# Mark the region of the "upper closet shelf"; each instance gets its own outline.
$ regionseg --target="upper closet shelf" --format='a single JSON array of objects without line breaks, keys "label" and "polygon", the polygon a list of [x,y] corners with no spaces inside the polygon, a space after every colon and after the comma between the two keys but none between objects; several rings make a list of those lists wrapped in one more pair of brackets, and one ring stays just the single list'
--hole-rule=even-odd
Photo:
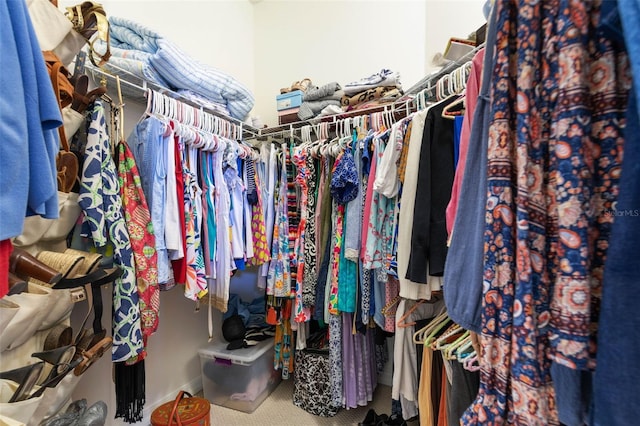
[{"label": "upper closet shelf", "polygon": [[[238,126],[242,128],[243,138],[253,138],[260,134],[258,129],[246,123],[229,116],[221,112],[212,105],[205,105],[178,93],[167,89],[156,84],[145,80],[123,69],[118,69],[120,79],[122,95],[129,99],[142,103],[146,103],[148,91],[150,89],[175,99],[185,104],[195,107]],[[86,64],[85,73],[92,75],[95,83],[101,85],[106,84],[107,87],[116,88],[116,77],[108,72],[91,64]],[[126,79],[122,78],[122,74],[126,74]],[[112,63],[111,67],[115,67]]]},{"label": "upper closet shelf", "polygon": [[[449,63],[424,78],[406,91],[402,97],[391,103],[383,105],[305,120],[282,125],[258,129],[248,124],[220,112],[213,106],[206,106],[185,96],[142,79],[122,69],[117,70],[122,74],[127,75],[126,79],[120,78],[123,96],[145,104],[148,88],[164,94],[186,104],[193,106],[242,127],[243,138],[250,139],[261,136],[266,136],[291,132],[306,126],[321,123],[335,124],[345,119],[376,113],[385,113],[395,115],[407,115],[416,109],[415,99],[420,95],[426,100],[436,100],[436,82],[471,60],[484,45],[482,44],[455,61]],[[106,80],[109,87],[115,87],[115,76],[90,64],[86,64],[87,73],[93,74],[96,84],[100,84],[101,80]]]}]

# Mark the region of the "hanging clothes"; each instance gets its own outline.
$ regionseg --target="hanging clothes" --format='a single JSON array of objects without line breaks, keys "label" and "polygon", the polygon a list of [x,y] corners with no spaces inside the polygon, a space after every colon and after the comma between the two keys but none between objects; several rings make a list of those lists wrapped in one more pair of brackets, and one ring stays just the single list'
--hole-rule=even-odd
[{"label": "hanging clothes", "polygon": [[217,149],[211,155],[211,166],[213,170],[213,180],[215,187],[215,199],[214,203],[215,207],[216,240],[216,250],[215,259],[211,259],[215,267],[215,278],[211,281],[209,290],[211,294],[213,306],[221,312],[226,312],[229,298],[229,289],[232,266],[232,261],[230,235],[231,228],[230,221],[230,214],[231,202],[229,193],[223,173],[223,167],[224,157],[228,142],[223,138],[216,138],[217,144]]},{"label": "hanging clothes", "polygon": [[[141,329],[145,349],[149,336],[155,332],[159,324],[159,316],[160,298],[158,285],[157,258],[155,237],[151,217],[141,185],[138,170],[132,153],[125,140],[118,142],[118,169],[120,190],[127,228],[129,234],[135,262],[135,269],[141,321]],[[139,359],[144,359],[145,351],[140,352]]]},{"label": "hanging clothes", "polygon": [[424,137],[425,124],[428,113],[436,104],[415,113],[412,119],[412,128],[409,146],[407,150],[407,160],[400,200],[401,207],[398,216],[397,239],[397,271],[400,282],[400,297],[414,300],[425,299],[430,299],[432,291],[438,291],[441,287],[441,277],[427,276],[427,285],[414,282],[407,277],[411,251],[411,243],[413,227],[413,222],[416,200],[416,191],[418,183],[419,160]]},{"label": "hanging clothes", "polygon": [[370,201],[369,215],[367,221],[366,240],[364,237],[365,231],[363,227],[363,243],[364,247],[363,258],[363,267],[367,269],[374,269],[383,268],[386,264],[387,258],[392,249],[392,240],[394,232],[394,225],[395,221],[394,217],[396,198],[388,198],[382,194],[375,191],[375,184],[371,181],[374,176],[378,176],[377,168],[380,164],[382,158],[384,154],[385,147],[390,135],[390,131],[386,131],[380,135],[376,135],[373,139],[374,147],[374,157],[369,184],[373,189]]},{"label": "hanging clothes", "polygon": [[[339,251],[334,252],[340,257],[337,263],[338,271],[338,280],[336,305],[337,311],[354,313],[356,310],[358,279],[358,265],[354,262],[345,258],[347,240],[349,233],[346,213],[348,206],[356,200],[359,192],[359,178],[357,168],[350,147],[346,147],[334,166],[331,184],[331,192],[338,205],[338,213],[342,228]],[[359,220],[356,224],[351,224],[354,231],[360,224]],[[357,246],[357,232],[355,242]]]},{"label": "hanging clothes", "polygon": [[[476,400],[462,418],[464,424],[511,422],[518,424],[559,424],[563,421],[556,393],[573,392],[571,388],[555,387],[551,380],[551,362],[578,370],[593,369],[598,309],[603,265],[606,260],[611,221],[605,214],[616,201],[623,140],[621,136],[627,92],[623,82],[629,80],[626,53],[590,27],[599,20],[600,4],[596,2],[571,3],[562,1],[523,5],[499,2],[495,3],[497,42],[502,51],[497,57],[491,96],[488,164],[482,331],[483,354],[480,391]],[[542,85],[534,84],[539,78],[533,70],[559,70],[542,76]],[[508,29],[517,24],[518,40]],[[536,49],[551,43],[558,49]],[[524,70],[514,80],[516,70]],[[593,103],[594,98],[608,101]],[[594,151],[599,160],[593,162]]]},{"label": "hanging clothes", "polygon": [[275,187],[276,194],[275,203],[275,220],[274,231],[272,241],[272,259],[269,265],[269,270],[267,280],[267,295],[272,295],[276,297],[289,297],[291,293],[291,264],[289,254],[289,225],[287,211],[287,188],[286,163],[282,160],[280,177],[277,188]]},{"label": "hanging clothes", "polygon": [[[260,145],[260,160],[258,164],[257,170],[262,185],[260,188],[265,208],[264,210],[265,226],[267,245],[271,252],[272,261],[275,255],[271,250],[273,244],[276,198],[277,166],[278,163],[276,150],[273,143],[269,142]],[[267,279],[270,263],[266,262],[260,269],[260,273],[258,279],[258,286],[267,288]]]},{"label": "hanging clothes", "polygon": [[[394,364],[392,394],[392,398],[401,401],[402,407],[402,418],[410,419],[418,415],[418,403],[417,399],[418,393],[417,352],[413,339],[414,325],[410,325],[403,327],[397,327],[394,345]],[[404,321],[408,324],[414,323],[418,319],[432,318],[442,311],[444,304],[443,300],[438,300],[434,303],[419,303],[405,299],[401,299],[395,316],[399,318],[408,314]]]},{"label": "hanging clothes", "polygon": [[175,285],[170,265],[165,236],[165,215],[167,192],[166,180],[168,163],[168,145],[170,137],[170,127],[155,117],[148,117],[137,124],[127,140],[132,149],[137,167],[139,171],[142,188],[149,208],[154,229],[154,234],[156,245],[158,276],[158,282],[161,290],[169,290]]},{"label": "hanging clothes", "polygon": [[[461,191],[461,187],[465,173],[467,161],[467,154],[469,149],[471,128],[475,118],[475,111],[479,96],[480,87],[482,80],[482,73],[485,54],[485,48],[481,48],[473,57],[469,77],[465,87],[465,95],[464,102],[465,108],[459,143],[458,159],[455,171],[455,175],[451,193],[451,198],[446,210],[447,232],[450,239],[452,233],[454,222],[458,207]],[[476,161],[475,156],[469,161]],[[489,70],[492,68],[484,68]]]},{"label": "hanging clothes", "polygon": [[301,208],[296,241],[295,239],[296,267],[297,269],[295,287],[294,318],[297,323],[308,322],[311,316],[309,307],[304,305],[303,300],[303,291],[305,272],[309,273],[309,268],[305,269],[308,256],[307,241],[308,236],[306,235],[309,211],[308,209],[309,197],[309,188],[308,181],[312,178],[310,169],[308,169],[307,158],[308,153],[299,147],[294,151],[293,162],[297,169],[296,181],[300,188],[300,198]]},{"label": "hanging clothes", "polygon": [[54,219],[59,217],[56,164],[55,160],[60,148],[57,128],[63,124],[60,110],[34,29],[25,2],[3,2],[0,8],[3,23],[1,32],[3,72],[0,77],[0,82],[3,88],[0,97],[0,117],[3,129],[0,147],[0,183],[3,188],[0,195],[0,241],[21,235],[25,216],[40,215],[45,218]]},{"label": "hanging clothes", "polygon": [[318,266],[317,255],[319,254],[316,250],[317,246],[316,219],[317,200],[318,196],[317,191],[317,182],[318,172],[316,159],[308,152],[305,160],[306,176],[305,182],[302,184],[306,186],[306,202],[302,201],[302,206],[306,205],[304,216],[306,221],[304,232],[305,236],[304,243],[304,277],[302,281],[302,302],[305,307],[309,308],[314,305],[315,285],[317,281],[317,272]]},{"label": "hanging clothes", "polygon": [[102,247],[109,243],[114,245],[114,264],[123,270],[122,276],[116,280],[113,286],[114,301],[113,308],[113,338],[112,361],[117,362],[126,361],[139,355],[143,348],[138,291],[133,253],[127,228],[124,217],[116,167],[110,153],[110,144],[106,128],[105,112],[103,104],[98,100],[90,111],[91,119],[88,132],[78,202],[84,213],[84,228],[96,247]]},{"label": "hanging clothes", "polygon": [[202,235],[204,264],[206,277],[211,279],[216,277],[215,259],[217,239],[216,212],[215,205],[215,190],[213,166],[213,155],[209,152],[201,152],[200,156],[201,164],[201,179],[203,186],[202,202],[203,214],[203,230]]},{"label": "hanging clothes", "polygon": [[271,258],[268,242],[265,220],[266,203],[263,199],[263,192],[261,189],[263,186],[259,172],[255,173],[253,177],[255,181],[256,193],[256,203],[251,205],[251,232],[253,240],[254,251],[254,255],[247,264],[250,266],[260,266],[269,262]]},{"label": "hanging clothes", "polygon": [[185,288],[185,297],[194,300],[198,300],[206,295],[208,286],[207,286],[203,255],[201,247],[201,237],[200,232],[202,207],[202,192],[197,181],[197,154],[180,142],[179,148],[180,150],[181,166],[184,178],[184,192],[185,250],[186,273]]},{"label": "hanging clothes", "polygon": [[[637,24],[640,13],[640,6],[630,1],[620,1],[617,5],[622,22],[634,77],[626,120],[623,168],[620,180],[620,190],[615,212],[615,217],[609,242],[608,260],[605,266],[602,287],[602,302],[599,325],[597,365],[594,376],[593,411],[593,425],[598,426],[610,425],[619,426],[635,423],[640,416],[640,407],[632,398],[640,393],[640,366],[633,355],[640,351],[640,323],[636,308],[640,288],[637,284],[637,279],[640,274],[640,263],[636,262],[640,240],[640,192],[636,189],[640,178],[640,145],[636,141],[640,132],[640,52],[633,47],[640,37],[640,28]],[[611,23],[617,22],[612,18]]]},{"label": "hanging clothes", "polygon": [[411,250],[407,272],[407,278],[414,282],[428,284],[428,276],[442,276],[447,252],[447,238],[445,212],[450,198],[454,175],[453,138],[453,121],[442,117],[444,108],[458,98],[452,97],[432,107],[427,114],[424,128],[423,141],[421,146],[415,198],[411,242]]},{"label": "hanging clothes", "polygon": [[[489,107],[492,73],[484,71],[470,131],[468,145],[463,141],[461,145],[461,161],[455,177],[452,192],[452,201],[448,207],[455,210],[455,221],[449,235],[450,240],[449,255],[446,260],[444,274],[445,291],[444,295],[449,315],[457,324],[477,333],[481,333],[481,317],[484,246],[484,226],[487,195],[486,190],[486,178],[488,142],[489,116]],[[495,31],[488,31],[482,70],[492,70],[494,65]],[[458,181],[460,186],[459,193],[456,189]],[[494,21],[490,21],[489,26],[495,25]],[[452,204],[457,199],[457,205]]]}]

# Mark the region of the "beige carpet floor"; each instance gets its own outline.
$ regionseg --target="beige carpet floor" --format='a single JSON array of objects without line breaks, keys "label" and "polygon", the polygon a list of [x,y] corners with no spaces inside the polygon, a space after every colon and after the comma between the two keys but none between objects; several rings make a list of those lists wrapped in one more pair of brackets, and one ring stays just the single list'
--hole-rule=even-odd
[{"label": "beige carpet floor", "polygon": [[292,401],[293,387],[293,380],[282,381],[273,392],[254,412],[250,414],[215,405],[211,405],[211,426],[321,426],[328,425],[337,426],[356,425],[364,419],[368,410],[372,408],[379,414],[383,413],[390,414],[391,408],[391,388],[384,385],[378,385],[372,402],[367,406],[349,410],[341,409],[336,416],[328,418],[313,415],[295,406]]}]

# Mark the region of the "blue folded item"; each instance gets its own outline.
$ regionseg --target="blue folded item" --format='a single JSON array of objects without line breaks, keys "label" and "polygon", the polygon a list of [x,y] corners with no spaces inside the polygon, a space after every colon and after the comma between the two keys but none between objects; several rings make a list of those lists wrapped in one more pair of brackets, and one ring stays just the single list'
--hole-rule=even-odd
[{"label": "blue folded item", "polygon": [[229,294],[229,296],[227,311],[223,315],[223,321],[228,318],[234,315],[239,315],[243,320],[245,328],[270,326],[266,322],[265,296],[256,298],[250,302],[244,302],[238,294]]},{"label": "blue folded item", "polygon": [[157,33],[135,22],[117,17],[110,17],[111,56],[106,66],[111,72],[118,73],[117,69],[108,66],[111,64],[124,69],[144,79],[173,90],[189,90],[212,102],[223,104],[228,109],[230,116],[242,121],[253,108],[255,100],[253,94],[243,85],[229,75],[217,69],[198,62],[189,56],[177,46]]}]

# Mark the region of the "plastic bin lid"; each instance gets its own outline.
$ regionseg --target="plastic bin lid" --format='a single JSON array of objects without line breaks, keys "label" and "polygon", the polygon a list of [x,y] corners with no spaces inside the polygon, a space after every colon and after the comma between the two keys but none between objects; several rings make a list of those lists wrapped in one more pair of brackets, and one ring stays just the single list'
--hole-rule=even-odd
[{"label": "plastic bin lid", "polygon": [[266,352],[273,349],[274,343],[274,338],[270,338],[255,345],[245,348],[230,350],[225,349],[229,343],[221,339],[220,341],[214,342],[199,350],[200,357],[209,358],[224,359],[234,361],[238,363],[247,364],[252,363]]}]

